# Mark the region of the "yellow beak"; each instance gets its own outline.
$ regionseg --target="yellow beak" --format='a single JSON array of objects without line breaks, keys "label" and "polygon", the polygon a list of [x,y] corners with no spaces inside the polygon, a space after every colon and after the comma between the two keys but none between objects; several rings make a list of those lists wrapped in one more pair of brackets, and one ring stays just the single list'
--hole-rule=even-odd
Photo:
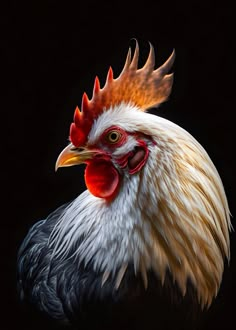
[{"label": "yellow beak", "polygon": [[81,149],[77,149],[71,144],[69,144],[60,154],[57,160],[55,166],[55,168],[56,172],[59,167],[65,167],[77,165],[84,163],[86,163],[87,160],[92,159],[96,151],[86,149],[86,148]]}]

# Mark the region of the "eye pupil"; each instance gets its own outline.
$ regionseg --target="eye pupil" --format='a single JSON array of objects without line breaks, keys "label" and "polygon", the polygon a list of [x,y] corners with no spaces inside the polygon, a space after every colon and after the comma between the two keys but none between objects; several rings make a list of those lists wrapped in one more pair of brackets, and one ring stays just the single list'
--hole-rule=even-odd
[{"label": "eye pupil", "polygon": [[109,143],[113,143],[113,144],[119,141],[121,136],[120,132],[114,131],[110,131],[107,136],[107,139]]},{"label": "eye pupil", "polygon": [[110,134],[110,140],[115,141],[117,140],[117,135],[118,137],[117,133],[113,132]]}]

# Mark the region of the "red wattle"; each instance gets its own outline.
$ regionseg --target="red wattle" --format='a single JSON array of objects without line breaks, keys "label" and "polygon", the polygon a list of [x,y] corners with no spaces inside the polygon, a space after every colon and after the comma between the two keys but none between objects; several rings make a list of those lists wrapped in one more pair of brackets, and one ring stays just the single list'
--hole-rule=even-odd
[{"label": "red wattle", "polygon": [[100,159],[93,159],[93,161],[89,162],[85,170],[85,179],[86,185],[91,194],[97,197],[108,199],[112,198],[116,192],[119,185],[120,178],[119,174],[111,162]]}]

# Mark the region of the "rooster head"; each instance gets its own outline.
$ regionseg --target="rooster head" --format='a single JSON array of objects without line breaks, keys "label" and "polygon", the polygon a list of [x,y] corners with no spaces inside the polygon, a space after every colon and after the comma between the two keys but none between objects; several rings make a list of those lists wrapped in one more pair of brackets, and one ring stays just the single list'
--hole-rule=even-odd
[{"label": "rooster head", "polygon": [[142,169],[146,162],[149,153],[148,144],[155,143],[151,136],[138,130],[136,125],[126,127],[130,120],[130,117],[125,124],[125,112],[130,109],[136,109],[141,112],[158,105],[167,99],[171,91],[173,80],[173,74],[167,74],[173,64],[175,55],[174,51],[166,62],[159,69],[154,70],[155,58],[153,46],[150,43],[150,50],[148,58],[144,66],[138,70],[139,49],[137,41],[133,58],[131,60],[131,49],[129,49],[124,67],[119,77],[115,79],[113,77],[113,71],[111,67],[108,72],[105,86],[101,89],[98,77],[95,78],[93,93],[91,101],[85,92],[82,99],[81,112],[77,106],[74,115],[74,121],[71,125],[70,130],[70,138],[71,144],[64,149],[57,160],[56,167],[69,166],[85,163],[87,164],[85,175],[86,186],[93,195],[110,200],[115,196],[118,190],[125,170],[129,175],[133,175]]}]

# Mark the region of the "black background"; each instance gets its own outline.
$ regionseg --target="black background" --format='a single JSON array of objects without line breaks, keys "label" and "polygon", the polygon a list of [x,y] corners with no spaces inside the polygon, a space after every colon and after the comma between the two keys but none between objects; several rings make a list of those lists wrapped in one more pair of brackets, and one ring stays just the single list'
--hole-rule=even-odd
[{"label": "black background", "polygon": [[[233,33],[234,9],[226,2],[219,3],[210,1],[168,2],[118,3],[108,2],[54,1],[33,1],[29,4],[20,1],[1,10],[1,78],[3,85],[1,92],[1,160],[2,215],[0,220],[1,236],[1,295],[2,329],[40,329],[41,325],[35,315],[22,308],[16,295],[15,267],[17,250],[29,227],[37,220],[44,217],[60,205],[74,198],[85,189],[83,178],[83,167],[63,169],[55,173],[54,165],[59,152],[66,146],[69,128],[76,105],[80,105],[82,93],[86,91],[91,96],[94,78],[97,74],[103,83],[109,66],[113,66],[115,77],[121,72],[129,45],[134,46],[133,38],[137,38],[140,45],[140,65],[144,64],[149,49],[148,40],[152,43],[156,51],[156,62],[158,66],[168,57],[174,47],[176,51],[176,59],[174,67],[175,77],[173,91],[169,100],[158,109],[158,114],[173,121],[183,127],[196,137],[210,155],[220,174],[227,194],[232,215],[235,215],[235,141],[234,137],[235,123],[234,115],[235,107],[235,53],[233,49],[235,42]],[[201,329],[234,329],[234,304],[235,286],[233,282],[236,268],[235,234],[231,233],[231,258],[230,267],[226,269],[219,295],[207,314],[206,320]]]}]

